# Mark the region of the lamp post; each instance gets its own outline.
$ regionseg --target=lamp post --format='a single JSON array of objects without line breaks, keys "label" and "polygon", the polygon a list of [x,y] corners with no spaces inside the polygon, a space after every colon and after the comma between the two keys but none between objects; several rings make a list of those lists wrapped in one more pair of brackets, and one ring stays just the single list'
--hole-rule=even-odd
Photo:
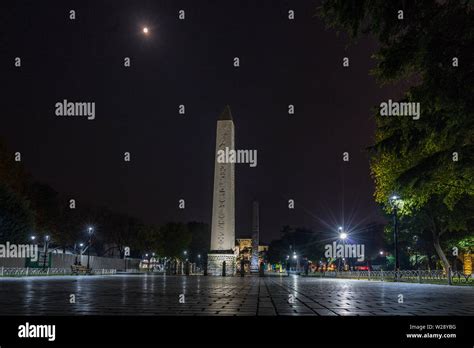
[{"label": "lamp post", "polygon": [[150,270],[150,263],[151,261],[148,253],[146,253],[145,256],[145,260],[147,261],[146,264],[147,272],[151,271]]},{"label": "lamp post", "polygon": [[395,273],[395,280],[398,280],[399,265],[398,244],[398,209],[397,202],[400,198],[399,196],[395,195],[393,195],[390,199],[390,203],[392,207],[393,213],[394,235],[394,247],[395,267],[394,266]]},{"label": "lamp post", "polygon": [[415,248],[415,266],[418,271],[419,271],[420,267],[419,268],[418,257],[418,236],[416,235],[412,237],[415,243],[414,250]]},{"label": "lamp post", "polygon": [[[342,242],[344,244],[345,242],[345,238],[346,240],[348,236],[347,233],[343,232],[343,228],[341,226],[338,228],[339,234],[339,238]],[[339,258],[338,267],[338,271],[340,271],[341,258]]]},{"label": "lamp post", "polygon": [[87,251],[88,251],[87,265],[87,269],[89,269],[90,265],[90,253],[91,245],[92,241],[93,229],[94,228],[90,227],[88,229],[89,236],[89,240],[88,244],[89,244]]},{"label": "lamp post", "polygon": [[151,270],[153,271],[155,267],[156,263],[156,256],[155,252],[153,252],[151,253],[150,262]]},{"label": "lamp post", "polygon": [[47,257],[48,249],[50,238],[49,234],[44,237],[44,252],[43,265],[43,269],[47,268],[46,267]]},{"label": "lamp post", "polygon": [[299,270],[299,262],[298,257],[296,253],[296,251],[294,251],[293,254],[293,258],[295,261],[295,269],[297,273]]}]

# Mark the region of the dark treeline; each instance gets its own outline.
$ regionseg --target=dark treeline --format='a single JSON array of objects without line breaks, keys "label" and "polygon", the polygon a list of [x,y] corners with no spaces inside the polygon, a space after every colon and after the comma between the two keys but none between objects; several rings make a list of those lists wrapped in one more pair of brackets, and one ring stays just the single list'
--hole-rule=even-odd
[{"label": "dark treeline", "polygon": [[40,243],[47,234],[51,239],[50,246],[65,251],[72,251],[81,243],[87,243],[89,238],[88,231],[89,226],[93,228],[92,252],[104,256],[124,256],[125,247],[130,247],[130,257],[141,257],[146,253],[154,253],[162,257],[180,258],[186,250],[188,259],[194,261],[200,253],[205,258],[210,238],[210,230],[207,224],[198,222],[180,223],[170,222],[160,226],[146,223],[135,217],[103,207],[96,207],[83,202],[76,205],[69,196],[60,193],[47,184],[35,181],[22,165],[20,154],[9,152],[4,142],[0,140],[0,243],[6,242],[23,244],[31,242],[31,236],[35,236]]}]

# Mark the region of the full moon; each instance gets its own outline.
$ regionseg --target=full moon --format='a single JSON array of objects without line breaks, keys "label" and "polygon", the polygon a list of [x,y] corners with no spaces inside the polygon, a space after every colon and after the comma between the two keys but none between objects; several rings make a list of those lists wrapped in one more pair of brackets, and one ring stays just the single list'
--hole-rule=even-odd
[{"label": "full moon", "polygon": [[147,34],[149,31],[150,30],[146,27],[143,28],[143,33]]}]

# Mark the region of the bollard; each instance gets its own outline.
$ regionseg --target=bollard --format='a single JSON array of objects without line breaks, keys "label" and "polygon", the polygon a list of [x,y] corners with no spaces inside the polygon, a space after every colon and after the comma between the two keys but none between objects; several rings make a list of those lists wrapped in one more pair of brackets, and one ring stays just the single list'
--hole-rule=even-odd
[{"label": "bollard", "polygon": [[264,264],[262,261],[260,264],[259,271],[259,275],[260,277],[264,277]]},{"label": "bollard", "polygon": [[226,275],[226,263],[227,262],[223,261],[222,268],[222,276],[225,277]]}]

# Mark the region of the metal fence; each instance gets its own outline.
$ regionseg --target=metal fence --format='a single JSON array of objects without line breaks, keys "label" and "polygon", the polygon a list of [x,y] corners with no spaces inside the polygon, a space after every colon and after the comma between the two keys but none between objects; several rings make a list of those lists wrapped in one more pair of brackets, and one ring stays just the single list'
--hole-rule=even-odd
[{"label": "metal fence", "polygon": [[[0,267],[0,277],[6,277],[10,276],[14,277],[27,276],[38,276],[61,275],[72,275],[72,272],[70,268],[28,268],[6,267]],[[100,275],[109,275],[116,274],[116,269],[93,269],[91,274]]]},{"label": "metal fence", "polygon": [[[322,277],[339,278],[362,279],[375,280],[393,280],[404,281],[404,280],[413,282],[414,281],[423,282],[423,280],[448,280],[447,273],[442,270],[406,270],[395,272],[397,271],[384,271],[343,271],[339,272],[335,271],[331,271],[320,273],[318,275]],[[462,272],[456,271],[455,272],[451,271],[451,275],[452,279],[456,279],[460,282],[468,282],[472,278],[471,275],[466,275]]]},{"label": "metal fence", "polygon": [[116,274],[116,269],[93,269],[91,272],[92,274],[97,275],[112,275]]}]

